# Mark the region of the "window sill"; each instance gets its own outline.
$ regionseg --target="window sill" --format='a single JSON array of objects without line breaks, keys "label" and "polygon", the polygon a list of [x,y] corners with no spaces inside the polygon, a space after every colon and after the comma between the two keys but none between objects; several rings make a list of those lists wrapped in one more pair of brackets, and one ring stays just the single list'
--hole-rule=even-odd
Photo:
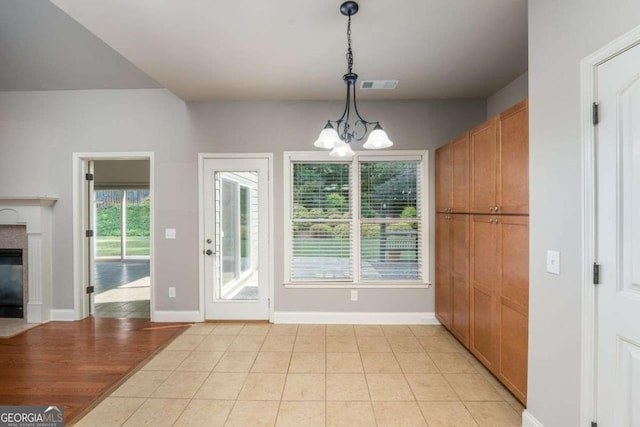
[{"label": "window sill", "polygon": [[283,287],[295,289],[297,288],[308,289],[427,289],[431,287],[432,283],[400,282],[396,282],[392,284],[386,283],[363,283],[341,282],[300,282],[292,283],[283,283]]}]

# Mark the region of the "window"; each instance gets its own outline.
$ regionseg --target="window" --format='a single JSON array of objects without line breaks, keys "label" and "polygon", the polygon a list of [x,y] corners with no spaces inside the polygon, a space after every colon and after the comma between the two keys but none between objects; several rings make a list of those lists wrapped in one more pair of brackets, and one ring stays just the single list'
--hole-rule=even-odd
[{"label": "window", "polygon": [[425,285],[428,271],[426,204],[426,152],[396,152],[374,154],[366,153],[345,161],[332,159],[325,153],[285,153],[286,178],[285,183],[286,227],[285,237],[286,263],[285,281],[290,285],[334,285],[338,284],[365,285]]},{"label": "window", "polygon": [[96,229],[95,250],[95,256],[99,258],[116,257],[122,259],[133,257],[150,257],[150,202],[148,189],[96,189],[94,192]]}]

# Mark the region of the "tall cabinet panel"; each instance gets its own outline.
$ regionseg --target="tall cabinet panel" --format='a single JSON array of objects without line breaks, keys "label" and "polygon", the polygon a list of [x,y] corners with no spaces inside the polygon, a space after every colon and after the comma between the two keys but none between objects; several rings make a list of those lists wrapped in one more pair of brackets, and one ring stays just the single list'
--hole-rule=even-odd
[{"label": "tall cabinet panel", "polygon": [[471,208],[471,212],[476,213],[491,214],[496,213],[494,209],[497,205],[498,195],[498,184],[499,168],[498,154],[499,150],[496,130],[497,120],[495,117],[470,131],[471,179],[470,186]]},{"label": "tall cabinet panel", "polygon": [[451,215],[450,225],[451,245],[451,268],[450,272],[451,282],[452,304],[451,332],[465,345],[469,346],[469,231],[469,215],[463,214]]},{"label": "tall cabinet panel", "polygon": [[455,139],[449,144],[451,148],[452,176],[451,203],[451,212],[460,213],[469,213],[469,132],[463,135]]},{"label": "tall cabinet panel", "polygon": [[500,221],[501,254],[500,265],[501,276],[500,281],[500,308],[499,353],[500,367],[497,375],[510,390],[521,400],[525,401],[527,381],[528,327],[528,315],[529,295],[528,288],[529,262],[528,258],[529,234],[528,217],[522,216],[503,216]]},{"label": "tall cabinet panel", "polygon": [[528,112],[526,100],[499,114],[498,129],[500,153],[500,161],[499,192],[500,198],[495,205],[499,207],[499,212],[513,214],[529,214],[529,192],[528,177],[529,173],[528,154],[529,149],[528,138]]},{"label": "tall cabinet panel", "polygon": [[493,216],[473,215],[471,219],[470,236],[470,256],[471,320],[470,349],[474,355],[480,359],[484,365],[492,371],[496,371],[498,359],[497,329],[499,324],[498,313],[498,300],[500,273],[500,248],[499,228],[496,222],[497,218]]},{"label": "tall cabinet panel", "polygon": [[435,302],[436,316],[442,325],[447,327],[451,327],[452,308],[451,291],[451,259],[450,214],[436,214],[436,276],[435,280],[436,286],[436,298]]},{"label": "tall cabinet panel", "polygon": [[436,150],[436,167],[435,171],[436,175],[436,212],[449,212],[452,205],[453,168],[452,159],[452,152],[451,145],[448,144]]}]

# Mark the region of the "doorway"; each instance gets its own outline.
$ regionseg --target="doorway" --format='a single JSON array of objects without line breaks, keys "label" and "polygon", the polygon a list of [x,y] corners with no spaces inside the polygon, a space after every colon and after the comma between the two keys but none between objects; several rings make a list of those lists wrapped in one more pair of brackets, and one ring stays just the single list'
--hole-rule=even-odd
[{"label": "doorway", "polygon": [[200,155],[202,239],[201,285],[204,302],[204,317],[208,320],[230,319],[237,320],[268,320],[270,312],[271,277],[269,240],[271,216],[271,186],[269,180],[271,160],[270,156],[212,156]]},{"label": "doorway", "polygon": [[76,294],[74,311],[76,320],[89,316],[102,317],[153,319],[153,205],[153,153],[74,153],[74,287]]}]

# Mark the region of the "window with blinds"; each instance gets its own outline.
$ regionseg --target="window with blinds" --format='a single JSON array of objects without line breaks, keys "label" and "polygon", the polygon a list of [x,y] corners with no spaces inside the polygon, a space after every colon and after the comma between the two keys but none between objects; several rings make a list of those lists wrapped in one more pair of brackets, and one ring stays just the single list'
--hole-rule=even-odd
[{"label": "window with blinds", "polygon": [[426,226],[425,197],[426,155],[406,154],[356,156],[346,161],[337,161],[326,157],[325,153],[286,153],[286,162],[289,169],[285,192],[288,216],[288,229],[286,233],[287,283],[328,283],[332,282],[382,284],[423,284],[426,280],[427,259],[426,248]]}]

